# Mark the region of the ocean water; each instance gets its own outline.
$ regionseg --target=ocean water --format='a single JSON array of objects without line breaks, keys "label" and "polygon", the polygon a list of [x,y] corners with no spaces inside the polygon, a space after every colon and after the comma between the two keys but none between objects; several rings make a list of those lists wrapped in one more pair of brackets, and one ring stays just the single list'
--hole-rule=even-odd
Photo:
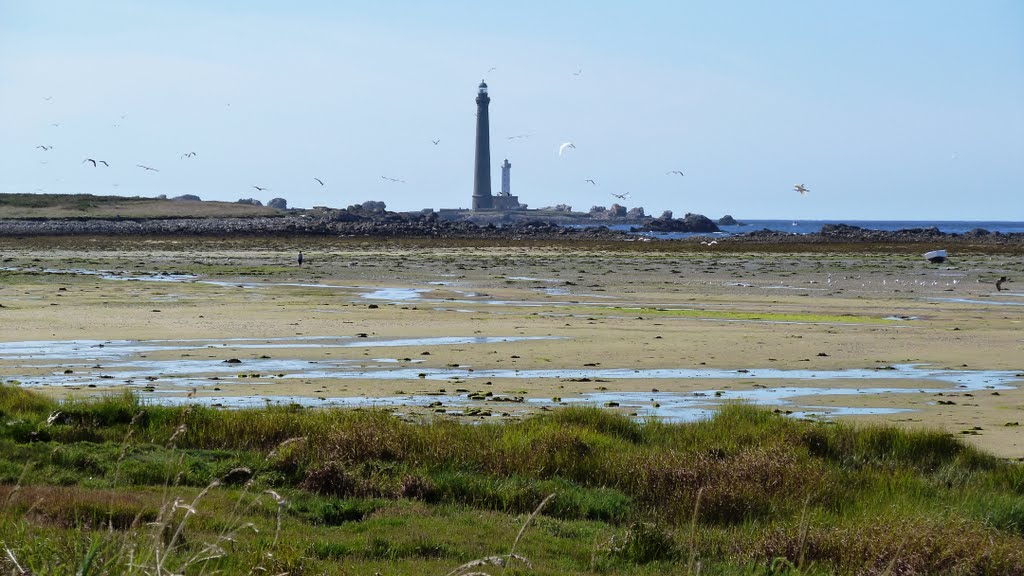
[{"label": "ocean water", "polygon": [[[824,224],[845,224],[873,230],[892,231],[915,228],[938,228],[941,232],[961,234],[980,228],[993,232],[1010,233],[1024,233],[1024,222],[1016,221],[873,221],[851,220],[747,220],[736,218],[744,225],[734,226],[719,226],[722,232],[712,234],[676,233],[643,233],[644,236],[667,239],[697,236],[727,236],[765,229],[798,234],[811,234],[819,232]],[[630,226],[611,226],[612,229],[629,231]]]}]

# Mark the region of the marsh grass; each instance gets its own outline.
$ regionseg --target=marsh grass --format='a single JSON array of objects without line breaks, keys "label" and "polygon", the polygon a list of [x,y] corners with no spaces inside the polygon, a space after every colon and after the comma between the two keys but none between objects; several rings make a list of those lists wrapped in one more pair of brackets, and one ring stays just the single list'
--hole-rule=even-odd
[{"label": "marsh grass", "polygon": [[[468,426],[444,420],[414,423],[374,410],[305,410],[288,407],[225,411],[202,407],[172,408],[147,405],[129,394],[57,404],[10,385],[0,387],[0,496],[0,538],[10,553],[0,557],[0,570],[18,570],[14,563],[34,572],[60,571],[57,566],[87,566],[93,573],[238,572],[254,569],[334,572],[338,566],[390,567],[398,573],[442,573],[470,560],[499,556],[502,541],[533,562],[531,573],[712,574],[919,573],[1024,573],[1024,469],[975,450],[942,433],[792,420],[744,405],[727,405],[711,420],[691,424],[641,423],[597,408],[571,408],[517,422]],[[536,531],[516,533],[504,518],[523,516]],[[494,571],[496,565],[475,565],[463,573]]]}]

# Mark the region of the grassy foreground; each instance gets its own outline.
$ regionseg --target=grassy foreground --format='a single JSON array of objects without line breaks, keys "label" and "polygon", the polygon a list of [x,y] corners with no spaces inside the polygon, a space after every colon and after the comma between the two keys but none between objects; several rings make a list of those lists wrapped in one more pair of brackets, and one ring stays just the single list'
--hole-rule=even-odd
[{"label": "grassy foreground", "polygon": [[38,574],[622,574],[1024,574],[1024,468],[978,452],[946,434],[799,421],[743,405],[727,406],[713,420],[691,424],[638,423],[597,408],[569,408],[516,423],[468,425],[442,420],[413,423],[380,411],[279,408],[234,411],[149,406],[129,394],[89,402],[57,403],[14,385],[0,385],[0,573]]}]

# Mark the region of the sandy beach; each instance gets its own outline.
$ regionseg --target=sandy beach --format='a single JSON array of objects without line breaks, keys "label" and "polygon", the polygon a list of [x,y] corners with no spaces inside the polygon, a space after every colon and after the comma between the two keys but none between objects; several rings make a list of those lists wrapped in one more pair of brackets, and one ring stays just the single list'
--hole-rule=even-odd
[{"label": "sandy beach", "polygon": [[[1002,457],[1024,458],[1024,335],[1024,284],[1010,283],[999,293],[992,282],[1001,275],[1022,276],[1019,256],[970,254],[932,265],[915,253],[768,253],[751,246],[747,252],[667,251],[653,243],[639,251],[550,244],[503,247],[380,245],[370,241],[325,240],[293,246],[283,239],[248,248],[236,242],[154,240],[27,242],[4,238],[0,272],[0,378],[59,397],[104,394],[128,388],[155,402],[204,402],[227,407],[279,402],[318,406],[382,406],[413,417],[514,418],[576,402],[592,403],[642,417],[697,418],[727,401],[753,401],[795,416],[941,428]],[[294,261],[299,248],[306,254],[302,268]]]}]

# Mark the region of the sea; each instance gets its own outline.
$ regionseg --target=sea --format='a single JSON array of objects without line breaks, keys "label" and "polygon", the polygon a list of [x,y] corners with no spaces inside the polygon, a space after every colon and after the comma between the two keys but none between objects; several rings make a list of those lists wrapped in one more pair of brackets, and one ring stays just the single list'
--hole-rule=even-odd
[{"label": "sea", "polygon": [[[811,234],[819,232],[825,224],[845,224],[871,230],[894,231],[906,229],[935,227],[944,233],[962,234],[980,228],[990,232],[1013,233],[1024,233],[1024,222],[1020,221],[904,221],[900,220],[886,221],[864,220],[745,220],[737,218],[741,225],[728,226],[720,225],[721,233],[638,233],[644,236],[662,239],[673,239],[697,236],[709,236],[722,237],[747,233],[764,229],[799,234]],[[611,226],[610,229],[629,231],[631,226]]]}]

